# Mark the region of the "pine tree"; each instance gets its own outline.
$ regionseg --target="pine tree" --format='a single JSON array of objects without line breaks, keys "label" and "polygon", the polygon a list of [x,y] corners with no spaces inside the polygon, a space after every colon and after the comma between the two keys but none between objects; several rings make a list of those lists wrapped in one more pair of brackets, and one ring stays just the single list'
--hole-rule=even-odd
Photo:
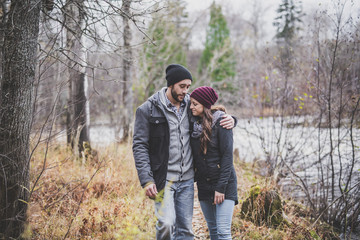
[{"label": "pine tree", "polygon": [[[188,45],[187,42],[189,30],[183,25],[186,21],[187,15],[185,11],[185,2],[181,1],[167,0],[165,3],[165,7],[166,11],[155,11],[152,16],[152,20],[149,26],[149,35],[152,37],[153,41],[144,45],[143,54],[142,52],[143,58],[142,67],[143,71],[141,79],[141,86],[145,86],[145,88],[138,89],[138,92],[142,94],[144,98],[148,97],[156,90],[166,85],[164,79],[165,69],[168,64],[175,63],[181,64],[186,66],[186,55],[185,51]],[[156,8],[160,8],[160,6],[156,6]]]},{"label": "pine tree", "polygon": [[232,87],[225,83],[220,83],[224,80],[230,77],[234,77],[236,72],[236,64],[234,55],[230,39],[230,32],[227,26],[226,20],[222,12],[221,6],[219,6],[213,3],[210,9],[210,21],[207,30],[205,48],[200,59],[199,67],[199,71],[200,75],[206,75],[210,77],[212,83],[216,83],[220,84],[224,88],[230,89]]},{"label": "pine tree", "polygon": [[277,31],[276,38],[279,39],[283,39],[288,45],[295,36],[296,32],[297,31],[301,29],[297,24],[302,22],[301,18],[305,15],[302,12],[301,1],[294,2],[294,0],[283,0],[278,9],[277,10],[278,15],[275,19],[273,25],[277,27]]},{"label": "pine tree", "polygon": [[292,50],[294,46],[294,41],[297,33],[300,29],[299,24],[302,22],[301,18],[305,15],[302,13],[301,1],[287,0],[282,0],[282,4],[280,4],[277,11],[278,15],[273,23],[273,25],[277,27],[277,33],[276,35],[277,43],[279,46],[280,60],[280,64],[279,66],[283,73],[285,78],[288,79],[291,74],[293,70],[292,64],[293,54]]}]

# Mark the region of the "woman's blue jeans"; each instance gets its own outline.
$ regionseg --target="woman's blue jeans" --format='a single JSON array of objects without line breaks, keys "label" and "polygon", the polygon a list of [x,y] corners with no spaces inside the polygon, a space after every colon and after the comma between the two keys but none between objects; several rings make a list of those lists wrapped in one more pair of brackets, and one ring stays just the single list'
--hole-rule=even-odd
[{"label": "woman's blue jeans", "polygon": [[189,180],[176,182],[171,182],[167,181],[164,190],[164,198],[155,201],[155,214],[157,218],[156,231],[156,240],[168,240],[172,239],[181,240],[190,240],[194,239],[194,235],[192,230],[192,226],[194,191],[194,179]]},{"label": "woman's blue jeans", "polygon": [[214,205],[212,201],[200,201],[201,208],[206,220],[209,230],[211,240],[226,239],[232,239],[231,234],[231,228],[232,218],[235,202],[235,201],[226,199],[220,204]]}]

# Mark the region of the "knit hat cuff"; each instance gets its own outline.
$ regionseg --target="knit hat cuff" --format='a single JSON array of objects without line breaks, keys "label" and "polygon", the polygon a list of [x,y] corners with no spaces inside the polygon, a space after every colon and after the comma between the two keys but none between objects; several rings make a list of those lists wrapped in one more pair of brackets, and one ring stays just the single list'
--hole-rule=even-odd
[{"label": "knit hat cuff", "polygon": [[176,83],[186,79],[190,79],[192,82],[192,76],[190,72],[184,66],[177,64],[171,64],[165,69],[166,75],[167,85],[168,87]]}]

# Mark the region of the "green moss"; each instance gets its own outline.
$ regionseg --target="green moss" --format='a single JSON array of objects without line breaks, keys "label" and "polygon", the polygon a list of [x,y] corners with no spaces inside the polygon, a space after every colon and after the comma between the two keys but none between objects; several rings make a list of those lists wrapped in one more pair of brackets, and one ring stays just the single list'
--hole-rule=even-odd
[{"label": "green moss", "polygon": [[264,205],[265,211],[266,222],[270,224],[268,225],[275,226],[279,226],[284,220],[282,214],[282,204],[280,196],[276,190],[271,190],[266,192],[265,193],[265,201]]},{"label": "green moss", "polygon": [[286,234],[286,233],[280,230],[276,229],[271,229],[270,234],[271,235],[267,238],[265,239],[277,240],[281,240],[285,238]]},{"label": "green moss", "polygon": [[321,239],[318,235],[315,230],[311,230],[310,233],[314,240],[321,240]]},{"label": "green moss", "polygon": [[242,217],[251,221],[258,225],[265,224],[272,227],[276,227],[282,224],[284,221],[282,214],[283,209],[281,199],[276,189],[262,189],[257,185],[251,188],[249,192],[249,196],[243,203],[241,209],[241,217]]},{"label": "green moss", "polygon": [[252,200],[253,201],[255,200],[260,193],[261,188],[260,187],[259,185],[255,185],[257,186],[253,186],[250,190],[250,197]]},{"label": "green moss", "polygon": [[249,196],[242,204],[241,210],[241,214],[242,218],[250,218],[251,220],[251,217],[249,216],[252,212],[254,208],[253,205],[255,200],[259,194],[260,192],[260,186],[256,185],[252,187],[251,188],[249,192]]},{"label": "green moss", "polygon": [[250,231],[252,232],[248,232],[247,235],[249,237],[248,239],[258,240],[262,240],[263,238],[263,237],[260,232],[256,231]]}]

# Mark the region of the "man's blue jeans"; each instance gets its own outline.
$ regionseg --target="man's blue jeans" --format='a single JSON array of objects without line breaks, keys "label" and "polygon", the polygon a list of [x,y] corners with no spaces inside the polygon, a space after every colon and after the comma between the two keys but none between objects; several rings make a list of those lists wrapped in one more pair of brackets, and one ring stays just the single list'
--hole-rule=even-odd
[{"label": "man's blue jeans", "polygon": [[194,198],[194,179],[184,181],[174,182],[167,181],[164,190],[164,198],[155,200],[155,214],[157,218],[156,231],[156,239],[167,240],[174,239],[178,240],[183,239],[193,239],[194,235],[192,229],[192,222]]},{"label": "man's blue jeans", "polygon": [[232,239],[231,234],[231,226],[233,211],[235,203],[233,200],[229,200],[225,199],[221,204],[214,205],[212,201],[200,201],[200,205],[208,226],[211,240],[226,239]]}]

